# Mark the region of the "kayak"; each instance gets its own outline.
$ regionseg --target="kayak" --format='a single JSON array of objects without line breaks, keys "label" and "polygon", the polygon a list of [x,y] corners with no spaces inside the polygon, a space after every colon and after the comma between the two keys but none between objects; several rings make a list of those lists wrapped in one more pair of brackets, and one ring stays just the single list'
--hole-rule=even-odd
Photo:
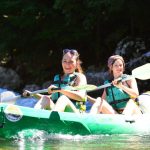
[{"label": "kayak", "polygon": [[[19,133],[23,133],[25,137],[26,136],[32,136],[30,132],[31,131],[43,131],[49,134],[53,133],[56,134],[56,133],[76,135],[88,135],[111,134],[146,134],[150,134],[150,115],[147,113],[140,115],[135,116],[131,118],[131,117],[120,114],[111,115],[109,114],[94,114],[84,113],[78,114],[70,112],[58,112],[41,109],[37,109],[11,104],[4,103],[0,103],[0,138],[11,138],[18,135]],[[31,133],[34,134],[34,132]]]},{"label": "kayak", "polygon": [[[11,100],[12,101],[16,101],[16,99],[21,98],[21,95],[16,96],[9,92],[3,93],[0,96],[0,138],[11,138],[21,133],[25,136],[30,136],[34,135],[34,131],[43,131],[49,134],[57,133],[66,134],[77,135],[75,134],[82,135],[88,135],[111,134],[150,134],[150,94],[144,94],[139,98],[139,102],[141,109],[145,114],[133,116],[127,116],[120,114],[97,114],[83,113],[79,114],[68,112],[56,112],[47,110],[39,109],[16,105],[7,103]],[[136,68],[132,70],[132,77],[142,80],[146,80],[150,78],[150,62],[144,65]],[[82,87],[73,87],[73,90],[77,90],[84,89],[90,91],[105,88],[111,86],[110,84],[108,85],[97,86],[89,85],[85,85]],[[42,90],[38,90],[30,93],[31,94],[46,92],[48,90],[46,89]]]}]

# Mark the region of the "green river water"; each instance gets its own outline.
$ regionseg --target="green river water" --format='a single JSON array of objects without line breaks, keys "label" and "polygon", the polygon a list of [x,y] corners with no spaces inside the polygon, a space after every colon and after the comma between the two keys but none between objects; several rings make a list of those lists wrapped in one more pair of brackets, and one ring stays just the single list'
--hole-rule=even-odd
[{"label": "green river water", "polygon": [[76,136],[68,135],[64,135],[58,134],[54,135],[45,135],[40,132],[34,137],[30,138],[18,137],[14,139],[8,140],[4,139],[0,139],[0,150],[131,150],[129,149],[138,150],[149,150],[150,148],[150,135],[123,135],[98,135],[86,136],[74,135]]}]

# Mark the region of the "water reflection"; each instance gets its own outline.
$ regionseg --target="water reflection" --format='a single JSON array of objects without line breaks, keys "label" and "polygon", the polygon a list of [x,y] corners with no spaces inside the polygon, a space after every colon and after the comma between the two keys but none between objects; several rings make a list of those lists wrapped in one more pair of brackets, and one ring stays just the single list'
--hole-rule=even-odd
[{"label": "water reflection", "polygon": [[0,148],[10,150],[10,149],[23,150],[29,149],[34,150],[38,149],[39,150],[46,150],[50,149],[63,150],[73,150],[71,149],[86,150],[90,149],[99,150],[121,150],[119,149],[126,150],[130,149],[139,150],[137,149],[149,150],[150,144],[150,135],[141,135],[143,136],[137,135],[132,136],[130,135],[99,135],[83,136],[77,135],[75,136],[69,135],[55,134],[49,135],[45,133],[40,135],[42,136],[41,137],[37,136],[38,137],[26,138],[20,138],[12,140],[4,140],[0,139]]},{"label": "water reflection", "polygon": [[45,147],[44,140],[28,140],[22,139],[20,140],[15,142],[17,147],[18,147],[18,150],[26,150],[30,148],[30,149],[37,150],[37,149],[40,150],[44,150],[44,145]]}]

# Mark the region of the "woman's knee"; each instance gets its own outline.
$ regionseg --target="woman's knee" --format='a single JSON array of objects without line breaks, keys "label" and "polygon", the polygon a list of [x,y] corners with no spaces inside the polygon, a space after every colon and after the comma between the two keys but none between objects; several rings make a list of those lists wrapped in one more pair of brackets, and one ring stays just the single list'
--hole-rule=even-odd
[{"label": "woman's knee", "polygon": [[[69,98],[64,95],[63,95],[60,97],[59,98],[56,103],[55,106],[54,111],[65,111],[65,110],[67,107],[72,110],[73,106],[73,105]],[[74,112],[74,109],[73,110]]]},{"label": "woman's knee", "polygon": [[40,109],[47,108],[48,107],[49,109],[50,102],[50,98],[49,97],[44,95],[45,96],[41,96],[43,97],[38,101],[34,107],[35,108]]},{"label": "woman's knee", "polygon": [[101,98],[99,96],[96,100],[97,101],[93,104],[97,107],[99,107],[101,103]]},{"label": "woman's knee", "polygon": [[137,107],[137,103],[132,99],[130,99],[127,103],[126,107]]},{"label": "woman's knee", "polygon": [[70,101],[68,97],[64,95],[63,95],[59,97],[56,103],[64,103],[62,104],[67,103]]}]

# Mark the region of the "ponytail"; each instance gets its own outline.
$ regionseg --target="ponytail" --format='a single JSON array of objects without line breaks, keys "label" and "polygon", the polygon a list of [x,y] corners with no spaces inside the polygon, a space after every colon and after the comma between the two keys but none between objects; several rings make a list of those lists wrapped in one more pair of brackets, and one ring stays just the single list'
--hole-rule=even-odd
[{"label": "ponytail", "polygon": [[81,66],[82,62],[78,57],[76,61],[77,61],[77,66],[76,71],[80,73],[83,73],[83,70]]}]

